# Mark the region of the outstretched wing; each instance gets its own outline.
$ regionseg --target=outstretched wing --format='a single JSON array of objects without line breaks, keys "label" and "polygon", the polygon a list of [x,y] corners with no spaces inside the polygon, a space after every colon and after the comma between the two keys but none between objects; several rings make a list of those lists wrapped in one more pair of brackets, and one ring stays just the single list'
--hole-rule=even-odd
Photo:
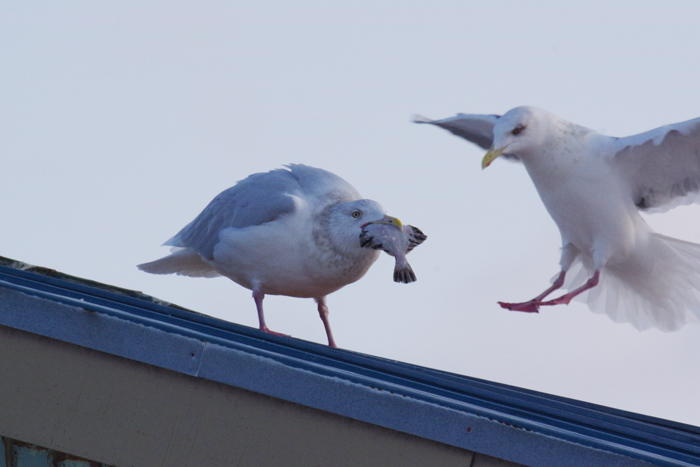
[{"label": "outstretched wing", "polygon": [[[425,123],[434,125],[440,127],[449,131],[457,136],[464,138],[484,149],[490,149],[493,143],[493,129],[496,122],[501,116],[497,115],[463,114],[461,113],[453,117],[439,120],[431,120],[421,116],[414,116],[413,123]],[[517,159],[517,156],[506,156],[512,159]]]},{"label": "outstretched wing", "polygon": [[612,164],[620,171],[622,178],[626,179],[631,187],[635,203],[639,209],[654,212],[664,211],[679,205],[700,202],[700,118],[665,126],[640,134],[615,140],[617,148]]}]

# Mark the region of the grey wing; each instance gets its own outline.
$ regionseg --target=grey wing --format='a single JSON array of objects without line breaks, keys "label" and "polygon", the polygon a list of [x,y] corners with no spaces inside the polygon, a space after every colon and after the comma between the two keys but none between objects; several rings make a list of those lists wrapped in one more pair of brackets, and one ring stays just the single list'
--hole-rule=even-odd
[{"label": "grey wing", "polygon": [[296,206],[290,194],[299,194],[299,185],[295,178],[291,176],[289,170],[278,169],[265,173],[260,173],[252,175],[216,196],[202,212],[176,235],[164,244],[170,246],[191,248],[206,258],[211,258],[215,246],[219,241],[219,233],[224,229],[232,227],[239,228],[257,225],[273,221],[284,214],[294,212]]},{"label": "grey wing", "polygon": [[679,205],[700,202],[700,118],[662,127],[638,135],[616,139],[615,144],[619,146],[612,163],[620,172],[622,177],[627,180],[632,191],[634,203],[639,209],[654,212],[664,211]]},{"label": "grey wing", "polygon": [[289,175],[295,179],[301,190],[310,197],[328,200],[331,196],[341,201],[351,201],[358,200],[362,198],[355,188],[339,176],[325,170],[300,164],[290,164],[286,166],[289,170]]},{"label": "grey wing", "polygon": [[[464,138],[484,149],[490,149],[493,143],[493,129],[500,116],[496,115],[464,114],[460,113],[453,117],[440,120],[431,120],[424,117],[416,116],[413,120],[414,123],[425,123],[434,125],[440,127],[449,131],[457,136]],[[515,155],[503,155],[508,158],[513,159],[519,159]]]}]

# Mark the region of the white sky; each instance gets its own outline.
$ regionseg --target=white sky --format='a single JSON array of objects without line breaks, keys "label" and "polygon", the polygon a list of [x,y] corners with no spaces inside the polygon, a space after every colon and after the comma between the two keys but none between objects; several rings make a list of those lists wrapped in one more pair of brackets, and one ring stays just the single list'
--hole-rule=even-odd
[{"label": "white sky", "polygon": [[[458,113],[503,113],[517,105],[536,105],[576,123],[620,137],[700,116],[699,1],[478,2],[454,1],[411,2],[374,0],[346,2],[302,1],[213,2],[125,1],[3,2],[0,7],[0,255],[146,293],[210,315],[251,326],[258,326],[251,292],[225,279],[200,279],[142,274],[134,265],[168,254],[158,246],[194,218],[216,194],[248,175],[294,162],[325,168],[345,178],[366,197],[382,202],[388,213],[421,228],[430,238],[408,257],[420,280],[410,285],[392,283],[393,258],[383,255],[366,277],[328,297],[337,344],[343,348],[680,421],[700,425],[700,325],[672,333],[641,331],[592,313],[578,303],[532,315],[502,311],[495,301],[523,301],[541,292],[558,269],[559,235],[521,165],[498,161],[483,173],[479,163],[484,151],[441,130],[409,123],[412,113],[440,119]],[[324,331],[312,300],[267,296],[265,303],[269,328],[324,344]],[[658,232],[700,243],[700,209],[695,205],[649,218]]]}]

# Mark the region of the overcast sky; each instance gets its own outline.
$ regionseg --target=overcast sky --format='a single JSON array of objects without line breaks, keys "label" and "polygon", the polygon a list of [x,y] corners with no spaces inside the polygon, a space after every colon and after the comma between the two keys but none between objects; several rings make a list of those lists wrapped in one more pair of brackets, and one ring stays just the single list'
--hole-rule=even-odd
[{"label": "overcast sky", "polygon": [[[429,239],[408,257],[419,279],[408,286],[392,282],[393,259],[384,254],[363,279],[329,296],[330,318],[339,347],[679,421],[700,425],[700,325],[690,325],[678,332],[640,331],[591,312],[581,303],[547,309],[538,315],[507,312],[496,301],[525,301],[542,291],[558,271],[560,237],[522,166],[499,159],[485,172],[479,167],[484,151],[437,128],[409,123],[413,113],[441,119],[459,112],[501,114],[518,105],[538,105],[568,120],[614,136],[625,136],[700,116],[699,1],[478,2],[460,1],[236,1],[78,1],[44,2],[29,1],[0,3],[0,255],[98,281],[137,290],[222,319],[258,327],[251,292],[226,279],[199,279],[144,274],[134,266],[168,254],[160,245],[193,219],[216,194],[248,175],[295,162],[328,169],[349,181],[366,197],[379,201],[389,213],[424,230]],[[325,334],[313,300],[267,296],[265,303],[269,328],[325,344]],[[696,205],[647,218],[658,232],[700,243],[700,211]]]}]

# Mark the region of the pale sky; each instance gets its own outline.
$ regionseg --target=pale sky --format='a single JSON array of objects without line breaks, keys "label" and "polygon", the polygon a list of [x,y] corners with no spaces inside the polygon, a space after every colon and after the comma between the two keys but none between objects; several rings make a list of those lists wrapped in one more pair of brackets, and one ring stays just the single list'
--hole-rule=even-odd
[{"label": "pale sky", "polygon": [[[410,123],[413,113],[441,119],[459,113],[502,113],[518,105],[537,105],[571,121],[614,136],[625,136],[700,116],[700,62],[698,58],[700,1],[479,2],[456,1],[372,1],[342,2],[26,1],[0,4],[0,242],[0,255],[148,294],[225,320],[258,327],[251,292],[224,278],[208,279],[148,275],[134,266],[169,253],[161,244],[194,218],[215,195],[252,173],[270,170],[292,162],[324,168],[338,174],[403,221],[421,227],[429,239],[408,256],[419,281],[406,285],[392,282],[393,259],[384,254],[365,277],[328,297],[334,336],[342,348],[684,422],[700,425],[700,324],[676,332],[640,331],[589,311],[580,303],[546,309],[539,316],[503,311],[496,301],[524,301],[540,293],[558,271],[560,237],[522,166],[499,159],[485,172],[479,167],[484,151],[439,129]],[[313,300],[268,296],[264,301],[269,328],[303,339],[326,343]],[[700,208],[694,205],[647,218],[657,232],[700,243]]]}]

